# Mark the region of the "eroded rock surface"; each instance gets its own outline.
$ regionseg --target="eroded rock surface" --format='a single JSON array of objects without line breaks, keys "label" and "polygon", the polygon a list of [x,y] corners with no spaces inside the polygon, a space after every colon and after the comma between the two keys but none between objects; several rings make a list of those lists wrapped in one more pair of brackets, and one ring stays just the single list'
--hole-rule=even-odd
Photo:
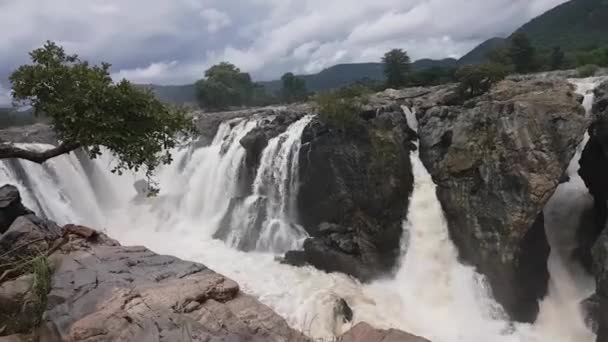
[{"label": "eroded rock surface", "polygon": [[399,330],[394,329],[384,330],[376,329],[366,323],[359,323],[337,340],[340,342],[429,342],[428,340]]},{"label": "eroded rock surface", "polygon": [[553,193],[573,156],[587,126],[584,111],[571,85],[562,79],[532,79],[503,81],[489,93],[459,106],[439,105],[418,109],[421,158],[437,185],[437,194],[445,212],[451,236],[464,262],[474,265],[489,280],[494,296],[512,318],[519,321],[534,322],[538,309],[538,300],[546,294],[548,276],[547,263],[549,249],[544,230],[542,210]]}]

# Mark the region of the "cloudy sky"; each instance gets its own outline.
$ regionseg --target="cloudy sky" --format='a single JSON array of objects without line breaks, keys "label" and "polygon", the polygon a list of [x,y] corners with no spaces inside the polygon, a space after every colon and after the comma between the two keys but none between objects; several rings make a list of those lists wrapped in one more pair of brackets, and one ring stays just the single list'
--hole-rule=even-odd
[{"label": "cloudy sky", "polygon": [[200,78],[207,67],[225,59],[251,73],[256,81],[276,78],[285,72],[312,73],[337,63],[377,61],[386,50],[397,47],[406,49],[413,59],[427,58],[458,57],[489,37],[506,35],[522,24],[566,0],[0,0],[0,84],[0,102],[8,87],[6,76],[17,66],[27,61],[27,52],[39,46],[46,40],[53,40],[61,44],[69,51],[96,62],[105,61],[112,63],[115,77],[125,77],[138,83],[185,84]]}]

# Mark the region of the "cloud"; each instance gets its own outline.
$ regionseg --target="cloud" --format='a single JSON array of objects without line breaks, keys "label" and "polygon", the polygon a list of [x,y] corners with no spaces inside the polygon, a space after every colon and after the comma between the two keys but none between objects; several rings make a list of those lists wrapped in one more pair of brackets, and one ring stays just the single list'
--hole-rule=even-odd
[{"label": "cloud", "polygon": [[230,61],[260,80],[276,78],[286,71],[312,73],[337,63],[377,61],[386,50],[397,47],[406,49],[413,59],[459,57],[487,38],[507,35],[523,23],[566,0],[356,0],[216,0],[53,0],[0,1],[0,29],[3,35],[0,45],[0,80],[4,80],[13,68],[27,61],[27,52],[39,46],[47,39],[58,41],[70,51],[77,53],[93,62],[107,61],[112,63],[115,77],[127,77],[134,82],[170,84],[189,83],[201,77],[207,67],[220,61]]},{"label": "cloud", "polygon": [[213,33],[230,25],[232,22],[230,18],[227,14],[216,9],[211,8],[201,11],[200,15],[207,21],[207,28],[208,32]]}]

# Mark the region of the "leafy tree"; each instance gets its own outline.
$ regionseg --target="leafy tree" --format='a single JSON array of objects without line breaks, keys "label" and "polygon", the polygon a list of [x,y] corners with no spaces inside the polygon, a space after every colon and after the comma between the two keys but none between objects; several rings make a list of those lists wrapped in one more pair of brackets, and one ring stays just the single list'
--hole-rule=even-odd
[{"label": "leafy tree", "polygon": [[113,172],[121,173],[126,170],[138,171],[141,167],[150,181],[158,166],[172,162],[170,150],[179,143],[179,134],[193,131],[192,121],[183,110],[169,107],[157,100],[151,92],[138,89],[125,79],[115,84],[109,74],[110,64],[92,65],[75,55],[67,55],[63,48],[49,41],[41,48],[36,49],[30,53],[32,64],[20,66],[10,77],[13,99],[18,103],[31,105],[36,113],[43,113],[51,123],[61,144],[54,148],[41,152],[22,149],[9,144],[0,145],[0,158],[19,158],[41,163],[49,159],[83,147],[93,159],[100,155],[102,146],[108,149],[118,160]]},{"label": "leafy tree", "polygon": [[553,48],[553,49],[550,56],[550,66],[551,70],[557,70],[561,69],[565,66],[566,60],[565,54],[561,49],[561,47],[557,46]]},{"label": "leafy tree", "polygon": [[490,63],[478,65],[468,65],[460,68],[456,73],[456,77],[460,83],[458,90],[462,97],[467,98],[475,97],[486,93],[496,83],[504,79],[507,74],[507,70],[503,65]]},{"label": "leafy tree", "polygon": [[529,72],[534,70],[535,66],[535,50],[528,38],[524,33],[519,32],[514,34],[511,38],[510,43],[508,50],[508,54],[514,66],[516,72],[520,73],[524,73]]},{"label": "leafy tree", "polygon": [[384,71],[387,81],[387,86],[391,88],[399,88],[405,86],[407,83],[407,74],[409,71],[411,62],[407,52],[400,49],[393,49],[385,54],[381,61],[384,63]]},{"label": "leafy tree", "polygon": [[199,80],[196,84],[198,102],[201,107],[216,109],[225,109],[231,106],[240,106],[249,104],[252,98],[254,85],[249,74],[241,72],[239,68],[227,62],[223,62],[213,66],[205,72],[205,79]]},{"label": "leafy tree", "polygon": [[308,94],[305,81],[302,79],[297,77],[292,73],[286,73],[281,77],[282,84],[282,88],[281,93],[283,100],[289,103],[293,102],[302,101],[307,98]]},{"label": "leafy tree", "polygon": [[455,81],[455,73],[456,69],[436,66],[412,73],[411,72],[409,79],[409,84],[417,86],[431,86],[436,85],[443,84]]}]

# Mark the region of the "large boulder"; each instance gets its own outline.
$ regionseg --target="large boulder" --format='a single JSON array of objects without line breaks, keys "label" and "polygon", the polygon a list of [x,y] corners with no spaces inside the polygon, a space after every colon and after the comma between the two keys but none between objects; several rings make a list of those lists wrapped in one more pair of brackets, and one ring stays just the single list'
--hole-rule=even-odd
[{"label": "large boulder", "polygon": [[41,331],[45,341],[171,341],[309,341],[301,334],[291,329],[286,322],[269,308],[252,297],[241,292],[237,283],[197,263],[187,262],[173,257],[158,255],[143,247],[124,247],[100,233],[90,231],[83,227],[71,226],[68,231],[74,233],[66,244],[50,258],[54,268],[48,302]]},{"label": "large boulder", "polygon": [[400,241],[403,230],[402,223],[406,215],[408,200],[413,188],[413,178],[409,154],[415,146],[411,143],[417,136],[408,126],[402,109],[398,105],[363,111],[361,115],[368,121],[361,125],[347,130],[341,130],[314,119],[303,132],[299,163],[300,188],[297,199],[299,221],[312,237],[305,242],[303,251],[288,252],[286,261],[293,264],[309,264],[329,272],[343,272],[366,281],[391,271],[394,267],[400,251]]},{"label": "large boulder", "polygon": [[366,323],[359,323],[338,339],[338,342],[429,342],[428,340],[399,330],[393,329],[386,330],[376,329]]},{"label": "large boulder", "polygon": [[14,185],[5,185],[0,188],[0,234],[5,233],[17,217],[33,213],[23,205],[19,191]]},{"label": "large boulder", "polygon": [[538,312],[538,300],[546,294],[548,277],[547,262],[549,248],[545,234],[542,210],[556,189],[580,142],[587,125],[583,110],[571,84],[562,79],[534,79],[502,81],[489,93],[458,106],[437,106],[418,109],[421,158],[437,185],[437,194],[445,213],[451,237],[458,249],[462,260],[475,266],[488,280],[495,298],[515,321],[533,322]]}]

